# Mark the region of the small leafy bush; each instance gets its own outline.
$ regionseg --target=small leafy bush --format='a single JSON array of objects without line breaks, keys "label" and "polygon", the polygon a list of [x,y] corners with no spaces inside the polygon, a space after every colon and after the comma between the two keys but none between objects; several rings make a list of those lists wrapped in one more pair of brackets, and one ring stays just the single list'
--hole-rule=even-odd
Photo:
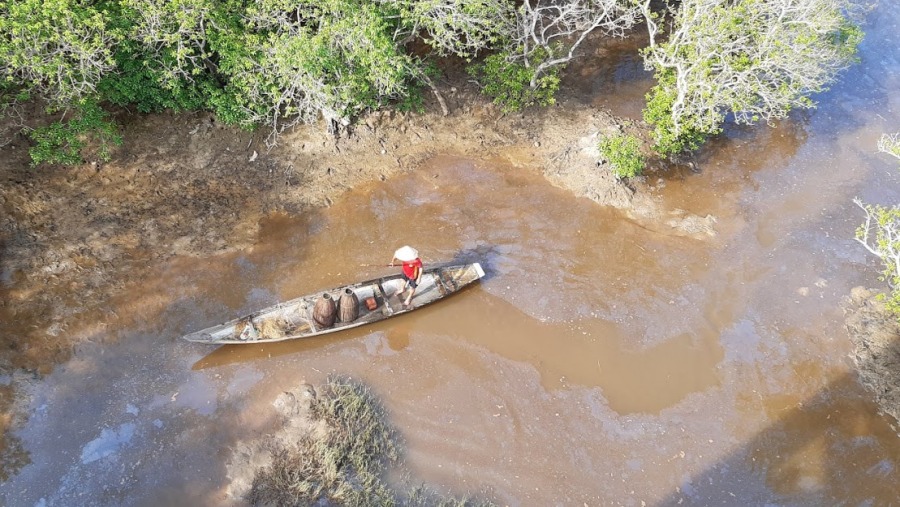
[{"label": "small leafy bush", "polygon": [[[552,67],[537,79],[535,88],[531,88],[531,82],[534,77],[535,66],[527,67],[522,63],[510,60],[510,52],[501,52],[484,58],[483,63],[470,66],[468,70],[471,75],[481,79],[483,86],[482,93],[492,98],[494,103],[500,106],[502,111],[507,113],[516,111],[532,105],[548,106],[555,103],[555,95],[559,88],[560,81],[559,74],[561,66]],[[535,59],[540,61],[540,55],[536,55]]]},{"label": "small leafy bush", "polygon": [[880,152],[888,154],[899,159],[900,159],[900,132],[890,134],[883,134],[878,143],[878,149]]},{"label": "small leafy bush", "polygon": [[598,147],[602,155],[609,163],[615,175],[619,178],[629,178],[638,175],[643,171],[646,161],[640,150],[640,141],[635,136],[629,135],[621,134],[603,138],[600,142]]},{"label": "small leafy bush", "polygon": [[31,131],[29,136],[37,144],[30,149],[31,165],[35,166],[44,163],[52,164],[75,165],[84,162],[83,150],[89,146],[96,146],[96,157],[103,161],[110,160],[110,149],[112,145],[120,145],[122,141],[115,124],[107,119],[107,114],[94,100],[84,100],[78,106],[74,118],[64,121],[58,121]]},{"label": "small leafy bush", "polygon": [[2,112],[13,106],[27,101],[31,99],[31,94],[29,90],[9,81],[0,79],[0,112]]}]

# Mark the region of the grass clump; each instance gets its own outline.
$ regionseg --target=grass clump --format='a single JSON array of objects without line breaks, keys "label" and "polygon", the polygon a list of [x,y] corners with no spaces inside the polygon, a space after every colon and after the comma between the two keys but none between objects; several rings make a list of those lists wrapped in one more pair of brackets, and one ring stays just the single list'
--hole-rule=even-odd
[{"label": "grass clump", "polygon": [[410,490],[405,501],[401,504],[405,507],[494,507],[493,503],[482,500],[476,500],[468,498],[459,499],[455,498],[447,498],[426,487],[418,487]]},{"label": "grass clump", "polygon": [[273,449],[273,463],[256,474],[248,498],[253,505],[310,505],[322,502],[327,505],[392,505],[392,494],[380,477],[385,465],[396,461],[398,454],[393,438],[393,430],[386,424],[384,410],[367,387],[344,378],[335,377],[328,380],[321,394],[312,402],[311,411],[314,420],[323,422],[326,429],[324,436],[306,435],[293,447]]},{"label": "grass clump", "polygon": [[405,493],[394,492],[382,477],[388,465],[397,464],[399,454],[394,430],[387,424],[385,411],[368,387],[345,377],[332,376],[311,402],[310,417],[318,430],[306,434],[291,446],[273,444],[271,464],[256,473],[247,499],[252,505],[305,506],[309,505],[443,507],[478,507],[492,505],[488,503],[476,503],[468,499],[446,498],[424,487],[411,488]]}]

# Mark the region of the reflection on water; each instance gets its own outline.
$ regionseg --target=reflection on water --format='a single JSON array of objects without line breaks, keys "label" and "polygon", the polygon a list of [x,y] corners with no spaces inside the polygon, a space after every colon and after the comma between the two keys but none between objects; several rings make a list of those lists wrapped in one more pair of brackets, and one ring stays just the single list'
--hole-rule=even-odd
[{"label": "reflection on water", "polygon": [[565,94],[567,90],[578,90],[576,97],[594,97],[589,105],[607,110],[616,116],[638,120],[642,119],[642,111],[645,102],[644,98],[654,83],[651,72],[644,69],[643,60],[637,52],[648,45],[649,39],[645,30],[639,29],[626,39],[617,39],[583,50],[586,54],[570,63],[562,77],[561,93]]}]

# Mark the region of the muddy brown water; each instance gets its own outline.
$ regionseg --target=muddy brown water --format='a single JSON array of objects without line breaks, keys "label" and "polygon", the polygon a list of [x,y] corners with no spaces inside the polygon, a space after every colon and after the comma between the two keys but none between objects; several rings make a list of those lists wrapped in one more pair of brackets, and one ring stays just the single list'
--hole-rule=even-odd
[{"label": "muddy brown water", "polygon": [[[116,337],[115,345],[86,344],[33,388],[27,425],[15,434],[31,461],[0,486],[5,505],[215,505],[239,503],[226,495],[226,463],[236,442],[257,438],[273,429],[271,402],[278,393],[303,381],[319,384],[331,373],[348,374],[373,386],[403,438],[406,471],[414,480],[451,493],[484,492],[502,505],[762,505],[892,504],[900,497],[900,440],[853,377],[840,303],[855,285],[877,285],[877,264],[850,239],[861,218],[851,198],[884,204],[900,203],[900,177],[894,161],[874,153],[877,136],[900,126],[900,43],[896,29],[900,16],[886,6],[870,19],[860,61],[832,91],[818,96],[820,108],[767,128],[731,128],[704,153],[699,174],[677,169],[652,179],[662,208],[716,216],[717,236],[701,241],[645,226],[551,186],[534,173],[493,161],[438,155],[414,173],[352,191],[333,206],[302,217],[276,216],[264,222],[256,247],[238,254],[171,262],[73,333]],[[287,298],[388,272],[365,264],[387,263],[394,248],[406,243],[417,246],[427,262],[481,261],[488,275],[479,285],[434,306],[362,329],[297,342],[212,348],[178,340],[183,334]],[[619,75],[634,81],[621,100],[623,111],[638,110],[643,80],[627,57]]]}]

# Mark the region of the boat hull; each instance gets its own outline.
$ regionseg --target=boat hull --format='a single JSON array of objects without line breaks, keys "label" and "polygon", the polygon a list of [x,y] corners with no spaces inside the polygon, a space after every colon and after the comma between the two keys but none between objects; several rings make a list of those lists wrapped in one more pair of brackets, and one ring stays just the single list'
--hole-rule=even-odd
[{"label": "boat hull", "polygon": [[[405,279],[399,274],[318,292],[314,294],[293,299],[213,327],[185,335],[184,340],[217,345],[261,343],[274,342],[322,335],[369,324],[412,311],[442,299],[477,281],[485,275],[479,263],[429,268],[425,270],[410,306],[403,306]],[[318,323],[314,317],[316,302],[326,293],[337,302],[348,290],[352,291],[356,298],[344,298],[344,300],[354,300],[357,307],[355,311],[341,313],[356,314],[356,318],[348,321],[336,320],[332,325],[325,327]]]}]

